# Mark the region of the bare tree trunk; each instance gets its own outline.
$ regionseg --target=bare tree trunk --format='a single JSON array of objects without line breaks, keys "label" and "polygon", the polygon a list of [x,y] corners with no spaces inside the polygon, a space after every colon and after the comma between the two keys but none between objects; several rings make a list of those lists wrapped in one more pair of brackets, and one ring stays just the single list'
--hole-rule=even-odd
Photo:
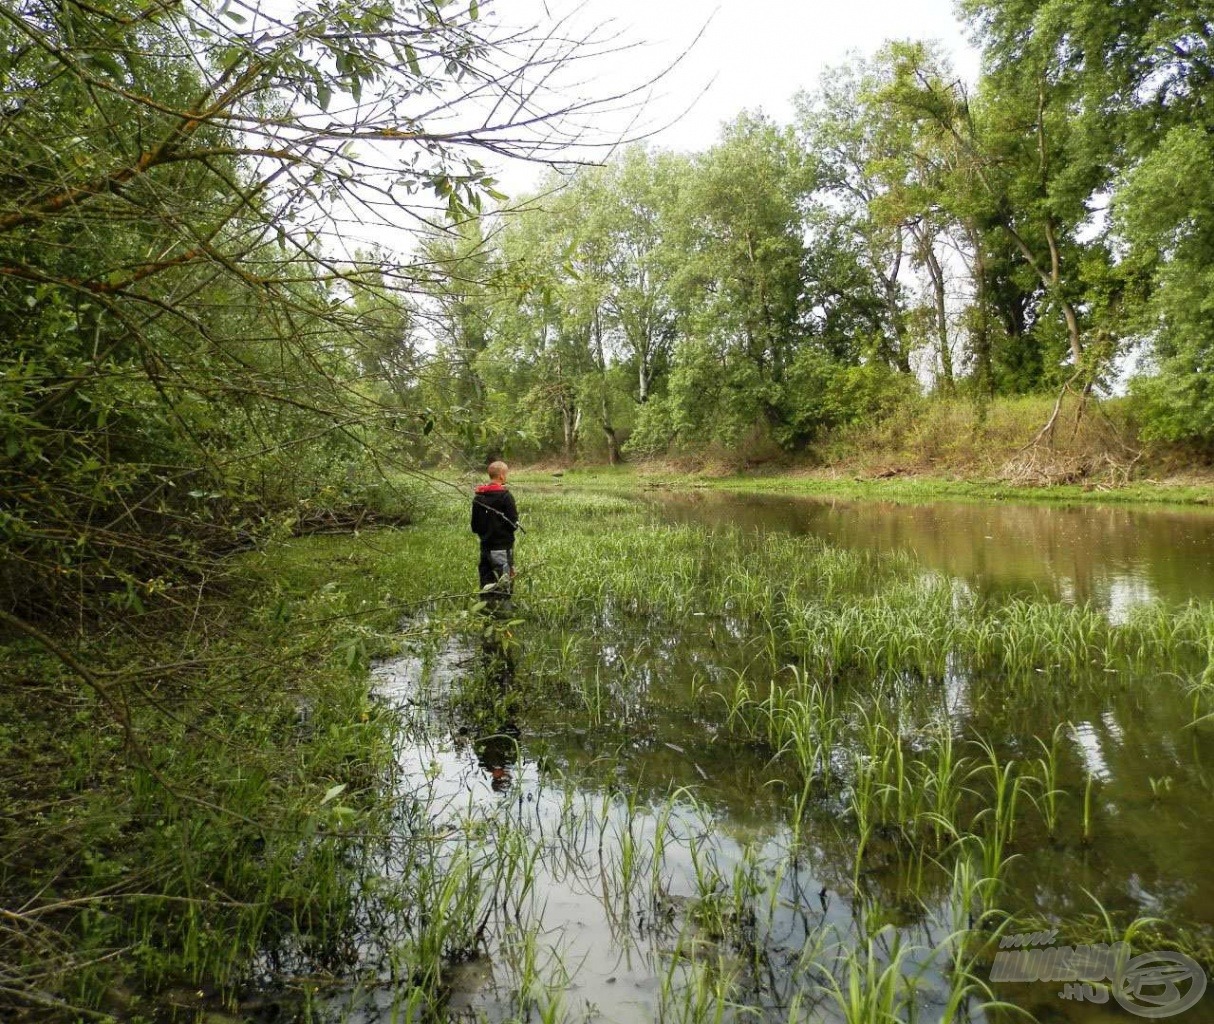
[{"label": "bare tree trunk", "polygon": [[566,398],[562,402],[561,408],[563,435],[563,454],[566,461],[572,461],[574,454],[576,431],[576,417],[571,404]]},{"label": "bare tree trunk", "polygon": [[601,314],[596,308],[592,325],[594,352],[600,377],[599,387],[601,424],[607,439],[609,465],[617,465],[620,461],[619,445],[615,429],[613,425],[607,373],[607,365],[603,340]]},{"label": "bare tree trunk", "polygon": [[615,429],[605,423],[604,428],[607,440],[609,464],[613,466],[618,465],[621,461],[620,449],[617,435]]},{"label": "bare tree trunk", "polygon": [[973,251],[973,265],[972,274],[974,282],[978,321],[971,333],[971,345],[976,365],[975,374],[980,392],[991,394],[994,389],[987,287],[987,266],[980,233],[973,222],[967,220],[963,226]]},{"label": "bare tree trunk", "polygon": [[897,231],[897,244],[893,266],[888,274],[881,273],[878,267],[883,290],[883,294],[893,336],[894,348],[889,357],[899,372],[910,374],[911,370],[905,337],[905,326],[903,320],[903,311],[898,299],[898,278],[903,257],[903,241],[902,228]]},{"label": "bare tree trunk", "polygon": [[920,240],[921,255],[931,280],[933,289],[937,338],[942,377],[947,391],[952,391],[954,386],[953,362],[948,332],[945,279],[943,269],[935,252],[933,242],[927,231],[923,231]]}]

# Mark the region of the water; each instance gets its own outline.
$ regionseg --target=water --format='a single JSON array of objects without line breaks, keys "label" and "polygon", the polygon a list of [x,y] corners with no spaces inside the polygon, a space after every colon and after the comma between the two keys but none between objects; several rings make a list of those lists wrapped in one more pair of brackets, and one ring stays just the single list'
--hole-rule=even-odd
[{"label": "water", "polygon": [[883,551],[911,551],[923,565],[964,580],[988,594],[1039,594],[1058,600],[1092,603],[1119,619],[1134,605],[1157,599],[1173,603],[1214,599],[1214,512],[1201,509],[1151,509],[1090,505],[1060,506],[949,502],[915,504],[737,494],[716,491],[668,492],[652,499],[672,521],[817,536],[839,547]]},{"label": "water", "polygon": [[[1163,661],[1134,671],[1065,673],[1045,665],[1035,681],[1012,688],[998,675],[957,668],[927,679],[910,672],[875,687],[871,679],[841,677],[830,684],[842,724],[831,756],[841,765],[831,781],[809,792],[799,824],[792,810],[805,787],[771,748],[729,732],[724,694],[756,668],[756,624],[726,613],[663,621],[607,604],[592,627],[573,637],[523,621],[383,664],[375,672],[377,690],[411,725],[399,751],[400,800],[414,816],[378,868],[387,879],[407,877],[401,858],[418,856],[417,821],[424,821],[431,876],[464,879],[482,929],[448,943],[443,1002],[427,1004],[440,1019],[504,1021],[517,1018],[602,1021],[735,1020],[844,1019],[829,992],[831,974],[845,982],[848,955],[873,941],[875,962],[915,978],[918,1019],[938,1020],[950,998],[950,933],[970,926],[979,907],[959,897],[953,872],[959,857],[944,843],[924,857],[891,830],[878,828],[862,843],[849,809],[849,761],[863,742],[863,709],[889,704],[901,750],[914,760],[947,732],[976,766],[986,755],[971,740],[985,738],[1003,763],[1013,759],[1027,770],[1053,736],[1061,818],[1052,836],[1025,789],[999,906],[1089,927],[1107,912],[1122,921],[1149,916],[1187,932],[1192,948],[1214,949],[1214,889],[1205,882],[1214,854],[1214,726],[1194,722],[1191,701]],[[1145,602],[1214,598],[1214,516],[1185,512],[941,504],[911,506],[712,494],[662,496],[659,513],[671,521],[750,528],[758,545],[765,531],[816,535],[846,549],[912,550],[926,572],[948,575],[963,589],[993,599],[1026,594],[1094,605],[1116,623]],[[419,911],[367,938],[368,974],[329,1008],[363,1022],[403,1019],[411,988],[399,965],[413,962],[436,889],[410,883],[401,899]],[[1060,999],[1061,984],[992,984],[992,994],[1047,1020],[1101,1021],[1128,1016],[1113,1003]],[[559,698],[517,701],[512,695],[540,678],[560,681]],[[1211,999],[1177,1019],[1212,1022]],[[979,1018],[1002,1018],[972,998],[959,1001]],[[973,967],[978,978],[989,978],[989,959]]]}]

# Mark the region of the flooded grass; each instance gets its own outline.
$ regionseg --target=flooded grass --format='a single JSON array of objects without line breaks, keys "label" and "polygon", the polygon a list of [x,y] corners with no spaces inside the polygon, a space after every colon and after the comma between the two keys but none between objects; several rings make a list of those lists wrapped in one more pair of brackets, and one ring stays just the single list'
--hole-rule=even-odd
[{"label": "flooded grass", "polygon": [[[1214,606],[1142,604],[1115,621],[1095,606],[988,594],[962,580],[925,570],[909,555],[838,549],[809,537],[674,524],[619,496],[522,495],[528,517],[512,609],[488,618],[468,591],[474,554],[461,517],[370,538],[377,555],[348,586],[380,589],[382,609],[409,603],[410,642],[373,672],[378,697],[402,723],[393,788],[397,825],[367,850],[357,976],[303,979],[314,1017],[329,1020],[887,1021],[1115,1016],[1116,1003],[1061,1001],[1058,985],[991,981],[991,964],[1004,937],[1055,930],[1063,942],[1129,942],[1136,952],[1179,948],[1211,966],[1214,902],[1203,878],[1211,853]],[[351,541],[293,547],[291,559],[326,558]],[[1185,1020],[1212,1019],[1199,1005]]]}]

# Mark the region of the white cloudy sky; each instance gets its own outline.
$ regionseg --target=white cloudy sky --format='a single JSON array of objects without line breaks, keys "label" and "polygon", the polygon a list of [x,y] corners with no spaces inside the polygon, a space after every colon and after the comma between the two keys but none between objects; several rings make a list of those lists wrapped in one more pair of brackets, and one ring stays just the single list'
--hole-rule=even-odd
[{"label": "white cloudy sky", "polygon": [[[585,138],[603,145],[572,151],[568,155],[596,161],[610,156],[609,142],[645,136],[651,146],[688,152],[707,148],[717,139],[721,125],[745,109],[760,109],[782,123],[792,119],[792,97],[800,90],[813,90],[825,71],[857,55],[870,55],[889,39],[922,39],[940,42],[962,78],[972,81],[977,77],[978,53],[968,44],[962,23],[954,15],[951,0],[569,0],[480,0],[483,19],[533,38],[555,27],[561,39],[597,39],[548,84],[554,87],[537,102],[547,110],[578,99],[594,101],[645,87],[614,110],[598,111],[578,122]],[[342,216],[336,251],[348,256],[372,243],[408,253],[416,242],[411,223],[394,225],[352,210]],[[498,160],[494,169],[502,190],[515,198],[535,188],[546,169],[542,164]],[[469,109],[456,107],[455,126],[469,128]],[[472,124],[489,110],[472,102]],[[492,167],[495,157],[477,150],[476,157]],[[385,147],[384,166],[396,162]]]},{"label": "white cloudy sky", "polygon": [[[570,16],[577,32],[600,26],[637,46],[625,53],[593,62],[594,79],[583,84],[583,91],[609,95],[646,81],[678,59],[678,64],[655,86],[643,116],[648,127],[661,129],[651,140],[655,146],[693,151],[711,145],[721,124],[744,108],[760,108],[780,121],[791,117],[791,98],[799,89],[812,89],[825,69],[843,62],[853,53],[870,54],[890,39],[937,39],[952,54],[958,73],[970,81],[977,75],[978,58],[953,10],[953,0],[618,0],[497,0],[492,9],[502,21],[543,22]],[[509,188],[525,184],[531,173],[515,167],[502,175]]]}]

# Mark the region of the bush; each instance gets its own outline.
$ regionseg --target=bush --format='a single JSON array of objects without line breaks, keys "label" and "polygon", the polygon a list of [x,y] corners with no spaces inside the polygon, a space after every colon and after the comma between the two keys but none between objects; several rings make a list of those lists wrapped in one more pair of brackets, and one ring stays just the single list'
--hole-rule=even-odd
[{"label": "bush", "polygon": [[819,439],[829,432],[852,426],[875,426],[901,407],[912,405],[920,394],[918,382],[881,364],[871,363],[855,366],[838,363],[819,351],[807,349],[799,352],[786,376],[784,405],[787,411],[782,424],[776,432],[777,439],[786,448],[797,447]]}]

